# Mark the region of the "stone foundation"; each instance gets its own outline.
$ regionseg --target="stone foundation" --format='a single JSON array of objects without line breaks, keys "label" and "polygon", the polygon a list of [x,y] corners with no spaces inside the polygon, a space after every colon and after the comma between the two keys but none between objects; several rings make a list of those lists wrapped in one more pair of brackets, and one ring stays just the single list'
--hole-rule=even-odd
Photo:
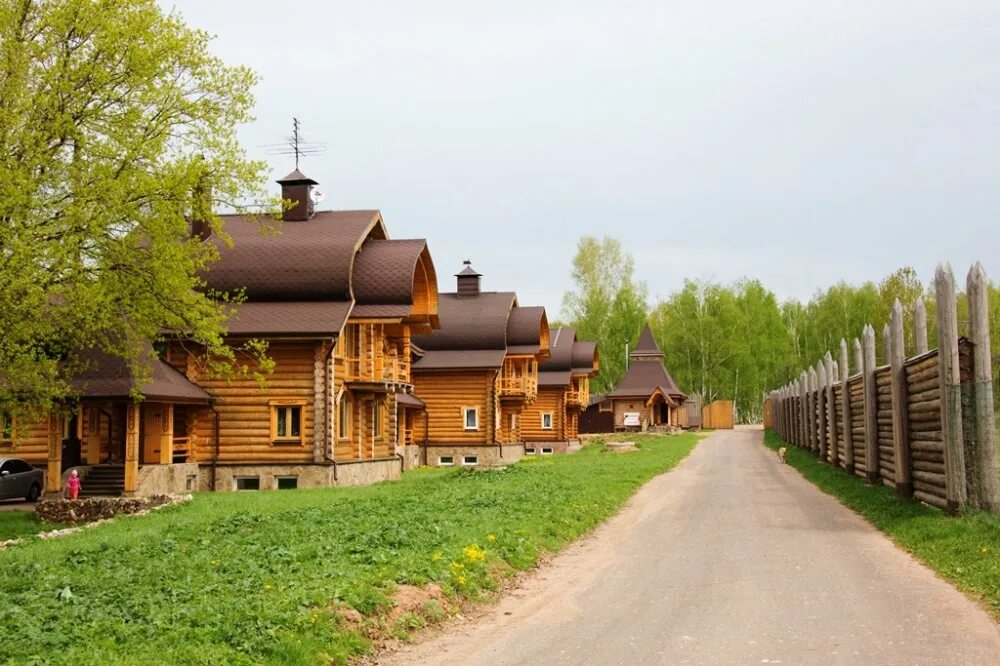
[{"label": "stone foundation", "polygon": [[468,456],[476,456],[475,466],[497,466],[513,464],[521,460],[524,456],[524,444],[504,444],[503,449],[503,455],[501,456],[497,445],[457,445],[427,445],[427,464],[432,467],[443,466],[439,459],[448,456],[452,456],[452,465],[458,467],[463,466],[463,457]]},{"label": "stone foundation", "polygon": [[566,453],[569,445],[567,441],[538,441],[534,442],[524,442],[525,455],[532,455],[528,450],[534,448],[533,455],[538,455],[559,454]]},{"label": "stone foundation", "polygon": [[138,473],[138,489],[135,495],[145,497],[163,494],[181,494],[199,490],[200,484],[199,464],[195,463],[177,463],[179,464],[149,465],[140,466]]},{"label": "stone foundation", "polygon": [[[336,464],[336,478],[332,464],[283,464],[253,463],[234,465],[217,465],[215,472],[215,491],[233,491],[239,489],[240,484],[252,483],[255,478],[259,490],[279,489],[280,484],[286,483],[297,488],[312,488],[338,486],[358,486],[399,479],[401,475],[401,460],[397,457],[386,459]],[[212,491],[212,467],[210,463],[200,464],[198,490]]]}]

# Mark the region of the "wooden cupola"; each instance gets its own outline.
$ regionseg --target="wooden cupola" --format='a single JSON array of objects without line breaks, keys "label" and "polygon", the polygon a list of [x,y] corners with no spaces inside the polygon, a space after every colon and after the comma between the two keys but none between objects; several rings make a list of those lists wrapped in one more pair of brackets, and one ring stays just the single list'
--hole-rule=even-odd
[{"label": "wooden cupola", "polygon": [[283,221],[307,221],[314,215],[314,203],[311,195],[312,189],[318,183],[305,175],[296,168],[295,170],[276,182],[281,185],[282,190],[281,194],[282,199],[294,201],[293,207],[283,213]]},{"label": "wooden cupola", "polygon": [[457,297],[461,298],[468,297],[475,297],[480,295],[481,275],[471,265],[471,260],[465,260],[463,270],[456,274],[457,282]]}]

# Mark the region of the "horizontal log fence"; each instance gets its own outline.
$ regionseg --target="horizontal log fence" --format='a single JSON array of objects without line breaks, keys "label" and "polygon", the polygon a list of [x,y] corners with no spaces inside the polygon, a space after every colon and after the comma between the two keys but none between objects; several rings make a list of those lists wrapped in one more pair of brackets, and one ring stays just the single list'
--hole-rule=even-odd
[{"label": "horizontal log fence", "polygon": [[830,353],[790,383],[770,393],[766,409],[772,426],[786,442],[814,452],[820,459],[865,479],[870,484],[885,483],[902,495],[953,512],[968,508],[1000,512],[1000,460],[997,456],[996,429],[988,305],[988,280],[982,265],[977,263],[968,274],[969,337],[958,337],[956,285],[950,266],[938,266],[935,277],[938,348],[928,349],[926,308],[921,298],[914,305],[915,350],[907,357],[904,341],[903,308],[897,300],[890,321],[883,330],[886,363],[876,366],[875,329],[869,324],[851,346],[842,339],[837,360]]}]

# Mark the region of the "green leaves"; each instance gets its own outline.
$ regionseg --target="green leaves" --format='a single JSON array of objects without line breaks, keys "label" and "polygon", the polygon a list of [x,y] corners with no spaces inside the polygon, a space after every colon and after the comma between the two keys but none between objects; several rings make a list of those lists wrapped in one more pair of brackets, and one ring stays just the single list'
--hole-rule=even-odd
[{"label": "green leaves", "polygon": [[229,67],[210,54],[208,34],[188,28],[175,13],[165,14],[154,0],[47,0],[40,2],[0,1],[0,230],[0,366],[5,369],[0,406],[35,407],[38,412],[73,392],[67,380],[77,368],[63,362],[68,351],[94,346],[130,361],[140,379],[151,362],[148,344],[164,335],[179,336],[207,349],[210,357],[234,361],[234,353],[222,345],[224,311],[216,298],[202,291],[199,274],[217,255],[216,245],[190,239],[188,219],[202,217],[223,240],[225,232],[211,207],[270,207],[262,189],[263,164],[248,160],[236,140],[235,128],[251,119],[252,89],[258,77],[244,67]]}]

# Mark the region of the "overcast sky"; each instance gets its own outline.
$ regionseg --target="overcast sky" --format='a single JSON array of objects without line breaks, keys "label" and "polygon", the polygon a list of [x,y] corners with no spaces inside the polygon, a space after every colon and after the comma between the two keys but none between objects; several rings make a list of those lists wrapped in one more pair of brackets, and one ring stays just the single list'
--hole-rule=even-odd
[{"label": "overcast sky", "polygon": [[544,304],[555,319],[579,236],[612,234],[631,252],[653,298],[679,288],[686,277],[730,281],[745,276],[759,277],[782,298],[803,298],[841,279],[855,282],[879,278],[902,265],[913,265],[926,281],[938,261],[951,260],[962,280],[969,262],[980,258],[996,279],[1000,272],[1000,1],[744,2],[373,2],[163,0],[193,25],[216,35],[213,50],[228,63],[249,65],[264,78],[257,91],[256,122],[240,131],[251,156],[268,159],[274,179],[292,170],[291,158],[267,157],[262,147],[288,135],[293,114],[301,120],[307,137],[327,142],[326,154],[302,160],[301,169],[326,190],[325,208],[380,208],[392,238],[427,237],[443,291],[453,291],[453,277],[467,257],[484,276],[485,289],[517,290],[522,304]]}]

